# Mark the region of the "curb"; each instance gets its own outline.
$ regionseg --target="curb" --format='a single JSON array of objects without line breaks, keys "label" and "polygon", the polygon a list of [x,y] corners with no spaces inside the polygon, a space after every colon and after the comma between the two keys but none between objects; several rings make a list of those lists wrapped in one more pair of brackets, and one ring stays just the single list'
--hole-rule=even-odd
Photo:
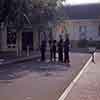
[{"label": "curb", "polygon": [[88,66],[89,63],[91,62],[92,58],[91,56],[90,58],[87,62],[79,73],[69,85],[65,90],[58,100],[65,100],[65,99],[75,84],[80,77],[84,71]]},{"label": "curb", "polygon": [[8,61],[0,64],[1,66],[4,65],[13,64],[14,63],[26,61],[38,58],[39,56],[40,58],[39,54],[38,56],[34,56],[33,58],[33,56],[25,57],[17,59],[11,60],[13,61]]},{"label": "curb", "polygon": [[[35,56],[23,57],[18,59],[10,60],[12,61],[7,61],[3,63],[0,63],[0,66],[5,65],[11,64],[15,63],[22,62],[30,60],[35,59],[40,57],[40,55],[37,55]],[[49,54],[45,55],[48,56],[48,55]]]}]

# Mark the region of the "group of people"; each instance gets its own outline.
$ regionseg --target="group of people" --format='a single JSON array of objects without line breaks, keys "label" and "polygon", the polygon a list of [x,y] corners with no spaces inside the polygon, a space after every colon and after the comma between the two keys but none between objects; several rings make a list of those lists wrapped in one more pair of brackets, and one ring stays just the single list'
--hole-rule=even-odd
[{"label": "group of people", "polygon": [[[70,63],[69,56],[69,43],[70,45],[69,39],[70,38],[66,37],[65,42],[63,39],[61,35],[58,37],[60,38],[58,42],[55,40],[49,40],[49,47],[50,55],[50,59],[51,63],[53,60],[55,63],[56,59],[56,55],[58,52],[58,58],[59,62],[69,63],[68,64]],[[46,42],[44,39],[41,43],[41,49],[40,47],[41,53],[41,60],[44,61],[45,60],[46,46]]]}]

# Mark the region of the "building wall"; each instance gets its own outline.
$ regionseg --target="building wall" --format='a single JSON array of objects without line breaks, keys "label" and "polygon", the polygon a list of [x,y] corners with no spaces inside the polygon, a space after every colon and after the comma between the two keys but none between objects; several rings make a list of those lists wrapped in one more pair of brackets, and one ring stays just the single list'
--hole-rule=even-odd
[{"label": "building wall", "polygon": [[[66,29],[67,27],[67,33],[69,34],[69,38],[72,40],[80,40],[80,38],[81,32],[79,30],[80,26],[85,26],[86,28],[86,33],[85,31],[86,37],[87,41],[88,40],[91,38],[94,40],[100,40],[99,32],[98,28],[100,24],[100,20],[94,20],[91,19],[87,20],[66,20],[65,22],[58,25],[57,25],[55,29],[56,31],[54,34],[54,36],[56,36],[57,41],[59,37],[59,34],[62,34],[63,36],[62,30],[65,28],[63,28],[65,24]],[[66,33],[66,32],[64,33],[65,35]]]},{"label": "building wall", "polygon": [[[24,32],[28,32],[26,33],[31,32],[33,33],[33,41],[32,39],[33,43],[33,46],[34,50],[38,48],[39,48],[39,44],[38,33],[34,32],[33,32],[32,28],[28,26],[29,27],[26,26],[23,32],[18,35],[18,33],[16,33],[16,43],[15,45],[14,43],[15,47],[13,47],[13,44],[8,44],[7,42],[7,38],[8,32],[7,27],[5,27],[3,26],[1,31],[0,34],[1,37],[0,38],[1,38],[0,43],[0,51],[17,51],[18,46],[17,41],[20,41],[20,47],[22,51],[22,33]],[[15,30],[12,25],[9,30],[11,32],[15,32]],[[12,46],[12,47],[11,48],[11,46]]]},{"label": "building wall", "polygon": [[64,32],[64,27],[66,26],[68,28],[67,22],[65,26],[65,23],[60,23],[57,25],[56,26],[53,30],[53,39],[57,40],[58,42],[59,40],[59,35],[62,35],[62,38],[65,39],[65,35],[69,32]]},{"label": "building wall", "polygon": [[71,23],[70,26],[72,28],[67,28],[71,31],[69,31],[71,41],[72,40],[80,40],[80,36],[82,32],[80,32],[80,26],[84,26],[83,27],[85,26],[86,28],[85,35],[86,33],[86,38],[87,40],[91,39],[96,41],[99,40],[100,40],[99,29],[98,29],[100,24],[100,20],[73,20],[69,22]]},{"label": "building wall", "polygon": [[[43,31],[42,33],[44,34],[39,33],[35,31],[33,32],[32,28],[28,26],[29,27],[26,26],[24,30],[23,29],[22,33],[18,34],[20,33],[16,33],[16,44],[14,44],[15,48],[14,46],[13,48],[13,44],[8,44],[7,42],[7,38],[8,32],[7,28],[3,28],[1,33],[0,36],[1,34],[1,39],[0,44],[1,42],[0,51],[16,51],[17,53],[18,49],[18,46],[20,46],[20,49],[22,52],[23,48],[23,41],[24,43],[23,38],[23,34],[25,33],[29,34],[30,32],[33,33],[33,38],[32,36],[33,39],[32,40],[33,44],[32,42],[33,46],[33,50],[36,50],[40,48],[41,41],[44,39],[46,39],[48,43],[49,38],[50,40],[49,32],[44,32],[46,33],[45,35]],[[9,32],[12,32],[10,33],[15,32],[15,30],[12,25],[9,30]]]},{"label": "building wall", "polygon": [[[64,40],[65,38],[66,33],[69,34],[69,37],[71,41],[71,44],[75,47],[77,47],[78,42],[79,42],[84,36],[86,40],[90,40],[92,39],[94,41],[100,41],[100,33],[99,29],[100,25],[100,18],[99,20],[97,19],[80,19],[76,20],[65,20],[64,23],[62,23],[58,25],[55,27],[55,31],[53,35],[57,41],[58,39],[59,41],[59,35],[62,34]],[[83,30],[82,28],[80,32],[80,27],[87,27]],[[65,31],[62,32],[63,29],[64,31],[66,26],[67,32]]]},{"label": "building wall", "polygon": [[6,28],[2,22],[1,29],[1,49],[2,51],[6,51],[7,47],[7,40],[6,42],[7,38],[7,33],[6,35],[7,31]]},{"label": "building wall", "polygon": [[[81,27],[85,26],[86,28],[85,35],[86,33],[86,39],[89,40],[91,39],[95,41],[100,41],[100,34],[99,32],[100,20],[88,19],[90,20],[85,19],[87,20],[82,20],[78,19],[80,20],[67,20],[63,22],[65,23],[61,23],[57,25],[56,26],[53,30],[53,39],[57,40],[58,42],[59,38],[59,35],[62,35],[63,37],[63,39],[65,39],[65,35],[68,34],[69,34],[69,37],[72,42],[70,43],[74,46],[77,46],[79,40],[81,39],[80,36],[81,35],[80,26],[83,26]],[[16,51],[17,46],[16,48],[8,48],[7,41],[7,31],[5,27],[2,27],[2,30],[0,36],[1,34],[1,39],[0,43],[1,41],[1,45],[0,49],[1,48],[0,50],[5,51],[10,51],[8,50],[12,51]],[[33,46],[34,50],[39,48],[40,43],[41,39],[40,40],[41,36],[39,36],[38,32],[33,32]],[[31,31],[29,30],[33,31],[32,30],[29,26],[29,29],[24,30],[27,31]],[[49,36],[48,34],[47,36]]]}]

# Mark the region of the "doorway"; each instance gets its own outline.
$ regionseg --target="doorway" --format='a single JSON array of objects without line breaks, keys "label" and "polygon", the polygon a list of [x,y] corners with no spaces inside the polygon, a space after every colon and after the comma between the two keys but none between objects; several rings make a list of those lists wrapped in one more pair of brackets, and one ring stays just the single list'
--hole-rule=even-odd
[{"label": "doorway", "polygon": [[27,50],[27,46],[29,46],[30,50],[33,50],[33,32],[23,32],[22,35],[22,49],[26,51]]}]

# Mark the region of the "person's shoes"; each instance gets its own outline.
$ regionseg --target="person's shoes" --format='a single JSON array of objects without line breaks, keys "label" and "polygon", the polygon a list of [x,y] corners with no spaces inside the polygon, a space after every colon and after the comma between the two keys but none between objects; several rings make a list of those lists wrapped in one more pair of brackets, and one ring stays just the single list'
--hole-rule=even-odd
[{"label": "person's shoes", "polygon": [[92,62],[95,64],[94,58],[93,60],[92,58]]}]

